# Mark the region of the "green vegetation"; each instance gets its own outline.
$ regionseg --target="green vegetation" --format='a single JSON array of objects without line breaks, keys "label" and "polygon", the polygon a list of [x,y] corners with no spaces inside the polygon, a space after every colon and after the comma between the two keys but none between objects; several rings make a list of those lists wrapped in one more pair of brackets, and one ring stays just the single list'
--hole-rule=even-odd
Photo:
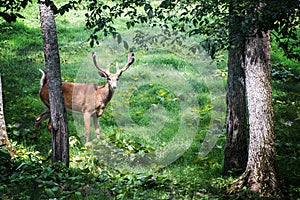
[{"label": "green vegetation", "polygon": [[[275,115],[275,124],[276,142],[278,155],[279,167],[282,176],[285,177],[288,184],[297,185],[299,181],[299,169],[297,169],[300,164],[300,146],[297,142],[300,138],[299,134],[300,126],[300,86],[300,71],[299,62],[285,59],[282,52],[278,50],[274,44],[272,58],[273,58],[272,71],[272,75],[274,79],[273,84],[274,107]],[[299,192],[299,186],[300,185],[291,187],[298,187],[298,188],[294,190]]]},{"label": "green vegetation", "polygon": [[[242,199],[247,190],[236,196],[226,196],[222,189],[234,179],[234,173],[230,176],[222,176],[223,149],[225,142],[225,134],[220,135],[212,149],[207,155],[200,157],[199,150],[211,125],[212,117],[221,123],[225,122],[223,113],[221,112],[223,103],[213,99],[210,90],[222,95],[216,88],[224,87],[226,75],[225,62],[219,63],[214,71],[201,67],[195,69],[194,66],[208,66],[207,63],[198,63],[175,47],[170,52],[158,44],[147,52],[137,49],[136,60],[131,70],[126,71],[121,78],[116,95],[100,120],[100,124],[103,136],[100,140],[95,139],[86,146],[83,142],[85,136],[81,116],[69,114],[70,148],[71,167],[67,168],[61,164],[51,164],[51,136],[44,125],[39,128],[38,139],[31,138],[35,117],[45,109],[38,95],[40,74],[38,69],[44,67],[43,45],[37,6],[33,5],[26,9],[25,18],[14,24],[0,23],[0,71],[2,75],[5,105],[4,109],[9,137],[16,146],[19,157],[12,161],[4,150],[0,150],[1,161],[0,166],[0,194],[3,199],[47,199],[51,198],[70,199]],[[287,195],[292,199],[300,198],[299,168],[300,164],[300,148],[299,143],[300,117],[300,64],[286,58],[273,43],[272,66],[276,137],[280,172],[287,182]],[[72,11],[56,18],[62,68],[63,81],[75,81],[86,80],[81,75],[90,73],[87,81],[100,82],[97,74],[94,73],[90,53],[95,50],[90,48],[88,39],[90,32],[84,28],[84,11]],[[182,155],[172,163],[159,162],[155,157],[158,151],[177,152],[176,145],[189,145]],[[196,128],[191,131],[189,127],[185,127],[187,138],[182,135],[170,148],[167,144],[180,132],[180,126],[182,122]],[[124,49],[120,48],[118,52],[114,52],[110,57],[112,65],[116,62],[124,63]],[[108,51],[113,52],[114,48],[109,39],[103,37],[100,52]],[[181,100],[187,104],[180,104],[180,99],[185,97],[185,92],[195,92],[195,102]],[[175,74],[190,83],[179,88],[180,79],[176,75],[174,79],[167,78]],[[208,74],[213,75],[214,80],[201,80]],[[117,113],[119,107],[126,106],[126,101],[128,106],[123,109],[127,112]],[[219,116],[213,116],[213,110],[221,111]],[[153,71],[163,72],[154,78]],[[84,74],[82,66],[88,66]],[[192,118],[183,117],[185,112]],[[164,122],[163,127],[159,127],[160,122]],[[173,90],[177,88],[184,91]],[[129,34],[124,30],[124,35]],[[253,199],[259,198],[253,195]]]}]

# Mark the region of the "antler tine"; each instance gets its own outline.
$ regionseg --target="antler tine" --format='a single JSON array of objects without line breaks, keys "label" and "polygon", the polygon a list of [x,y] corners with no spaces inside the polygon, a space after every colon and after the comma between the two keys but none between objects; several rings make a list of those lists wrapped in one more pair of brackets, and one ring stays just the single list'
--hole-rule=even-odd
[{"label": "antler tine", "polygon": [[105,69],[99,66],[96,59],[96,52],[92,52],[92,55],[94,64],[99,71],[103,72],[108,75],[109,75],[110,71],[109,73],[109,67],[108,70]]},{"label": "antler tine", "polygon": [[120,71],[119,67],[119,63],[117,61],[116,64],[116,70],[117,72]]},{"label": "antler tine", "polygon": [[126,70],[130,67],[130,65],[134,63],[135,58],[134,57],[134,53],[130,52],[129,54],[128,52],[128,62],[127,63],[121,70],[117,68],[117,73],[120,75]]},{"label": "antler tine", "polygon": [[111,72],[110,71],[111,64],[109,63],[106,70],[107,72]]}]

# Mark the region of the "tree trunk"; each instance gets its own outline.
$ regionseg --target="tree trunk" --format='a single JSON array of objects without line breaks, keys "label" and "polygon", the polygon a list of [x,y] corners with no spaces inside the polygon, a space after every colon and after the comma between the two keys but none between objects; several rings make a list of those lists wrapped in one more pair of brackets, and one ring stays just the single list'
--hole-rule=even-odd
[{"label": "tree trunk", "polygon": [[247,141],[248,137],[247,130],[246,107],[245,84],[245,78],[243,66],[243,48],[232,48],[229,50],[228,67],[227,96],[227,107],[228,111],[226,125],[226,143],[224,151],[224,161],[223,172],[226,173],[231,170],[236,170],[234,171],[238,173],[242,173],[246,169],[248,154]]},{"label": "tree trunk", "polygon": [[49,91],[50,107],[52,127],[52,162],[63,161],[69,167],[69,144],[68,139],[67,118],[64,103],[62,89],[60,67],[60,62],[58,44],[56,32],[56,27],[53,12],[50,8],[51,7],[46,5],[45,0],[40,0],[40,12],[42,32],[44,41],[44,52],[47,75],[47,82]]},{"label": "tree trunk", "polygon": [[236,46],[232,46],[229,50],[228,65],[228,70],[227,93],[226,97],[227,99],[227,109],[228,109],[226,125],[226,143],[224,151],[224,160],[223,173],[227,173],[232,170],[235,170],[235,172],[240,173],[244,172],[247,163],[248,153],[247,142],[248,136],[247,129],[246,106],[245,83],[244,60],[244,45],[240,45]]},{"label": "tree trunk", "polygon": [[244,38],[240,33],[240,24],[243,19],[241,15],[242,10],[237,13],[238,8],[236,8],[233,1],[230,6],[229,33],[229,39],[230,45],[228,57],[228,68],[227,91],[226,100],[227,98],[227,109],[226,134],[226,143],[224,151],[224,160],[223,173],[227,174],[230,170],[240,174],[244,172],[246,168],[248,156],[247,140],[248,140],[247,124],[246,109],[246,92],[244,62],[244,56],[245,44]]},{"label": "tree trunk", "polygon": [[236,191],[243,188],[245,186],[251,191],[265,196],[274,197],[282,197],[281,189],[281,182],[277,174],[275,160],[276,156],[275,149],[274,126],[273,121],[272,92],[271,82],[270,59],[270,31],[257,33],[255,36],[246,38],[245,59],[246,84],[247,98],[248,102],[250,137],[248,161],[246,169],[243,175],[229,186],[229,191]]},{"label": "tree trunk", "polygon": [[5,145],[5,148],[9,153],[12,158],[16,157],[16,151],[13,146],[10,142],[7,135],[5,121],[3,105],[2,91],[2,87],[1,74],[0,75],[0,147],[4,145]]}]

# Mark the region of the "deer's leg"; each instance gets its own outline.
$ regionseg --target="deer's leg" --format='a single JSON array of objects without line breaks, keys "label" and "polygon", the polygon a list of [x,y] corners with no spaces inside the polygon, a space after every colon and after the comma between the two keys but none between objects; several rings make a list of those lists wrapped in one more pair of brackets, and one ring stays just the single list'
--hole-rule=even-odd
[{"label": "deer's leg", "polygon": [[85,112],[84,115],[84,122],[86,130],[86,142],[89,142],[90,134],[90,120],[91,114],[87,112]]},{"label": "deer's leg", "polygon": [[[45,120],[49,118],[50,118],[50,111],[48,108],[47,110],[38,116],[35,121],[34,130],[33,136],[34,138],[37,137],[37,130],[39,125]],[[49,125],[49,122],[48,123]]]},{"label": "deer's leg", "polygon": [[96,113],[95,113],[91,116],[93,117],[93,121],[95,129],[96,137],[99,138],[100,136],[100,128],[98,118]]}]

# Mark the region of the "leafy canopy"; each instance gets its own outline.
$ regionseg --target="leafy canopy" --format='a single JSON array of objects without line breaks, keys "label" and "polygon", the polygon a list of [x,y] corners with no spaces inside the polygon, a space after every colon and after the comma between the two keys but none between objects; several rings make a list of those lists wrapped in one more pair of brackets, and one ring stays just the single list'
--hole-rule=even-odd
[{"label": "leafy canopy", "polygon": [[[93,0],[74,0],[66,3],[58,8],[51,0],[46,0],[47,3],[51,5],[55,13],[63,14],[71,9],[78,9],[81,5],[88,8],[86,27],[93,30],[90,39],[91,46],[99,42],[97,34],[102,31],[106,35],[112,34],[113,36],[117,36],[118,32],[114,22],[117,18],[122,18],[125,24],[128,29],[133,27],[137,24],[141,24],[145,23],[183,32],[190,36],[193,35],[203,35],[203,40],[201,43],[202,47],[208,51],[212,57],[219,51],[227,48],[229,44],[228,35],[229,28],[238,31],[242,36],[246,37],[255,31],[266,30],[271,30],[274,37],[280,46],[284,51],[287,57],[300,60],[299,37],[299,25],[300,5],[298,0],[288,0],[284,1],[272,0],[258,0],[254,1],[246,0],[167,0],[160,1],[140,0],[113,0],[109,1]],[[14,22],[19,18],[24,17],[18,12],[27,6],[33,0],[0,0],[0,16],[8,22]],[[253,8],[257,8],[259,4],[264,4],[263,9],[252,13]],[[230,21],[235,23],[229,23]]]},{"label": "leafy canopy", "polygon": [[[126,19],[125,22],[128,29],[133,27],[137,24],[149,23],[153,26],[160,26],[163,28],[168,28],[181,31],[189,35],[200,35],[205,36],[203,40],[202,45],[210,54],[213,58],[216,52],[227,48],[228,44],[228,33],[229,25],[231,29],[236,29],[243,37],[247,37],[256,32],[268,30],[272,30],[274,36],[289,58],[300,59],[299,47],[299,34],[297,30],[299,27],[299,10],[300,5],[297,0],[289,0],[285,1],[271,0],[252,1],[238,0],[202,0],[198,1],[192,0],[165,0],[158,2],[147,1],[127,0],[106,2],[94,0],[88,3],[89,13],[86,14],[87,20],[86,26],[90,29],[94,30],[90,38],[92,46],[98,40],[97,33],[102,30],[105,35],[111,34],[117,36],[117,30],[113,22],[118,18]],[[252,13],[253,8],[257,8],[259,4],[264,4],[263,9]],[[236,22],[229,24],[230,20]],[[232,8],[231,12],[228,11]]]}]

